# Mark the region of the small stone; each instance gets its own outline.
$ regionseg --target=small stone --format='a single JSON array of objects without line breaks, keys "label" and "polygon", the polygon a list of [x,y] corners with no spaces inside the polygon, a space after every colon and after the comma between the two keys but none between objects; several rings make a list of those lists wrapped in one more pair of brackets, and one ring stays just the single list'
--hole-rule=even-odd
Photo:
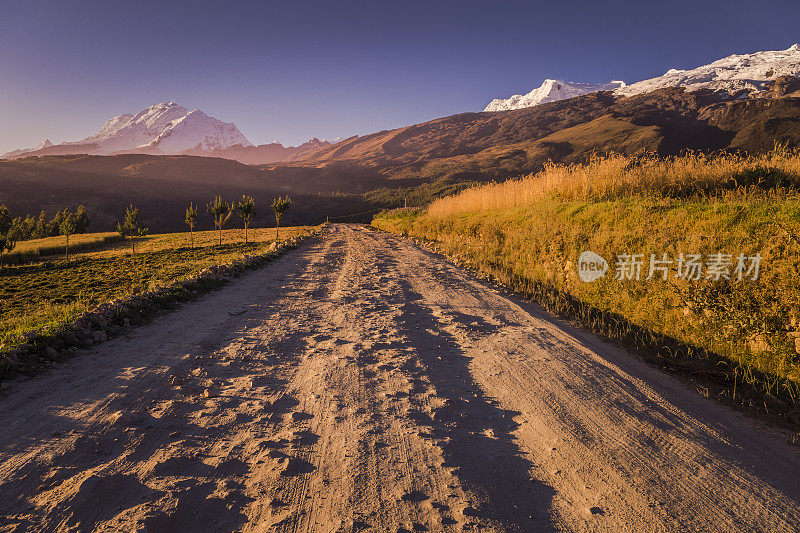
[{"label": "small stone", "polygon": [[47,355],[51,357],[55,357],[58,355],[58,351],[55,348],[48,346],[45,351],[46,351]]}]

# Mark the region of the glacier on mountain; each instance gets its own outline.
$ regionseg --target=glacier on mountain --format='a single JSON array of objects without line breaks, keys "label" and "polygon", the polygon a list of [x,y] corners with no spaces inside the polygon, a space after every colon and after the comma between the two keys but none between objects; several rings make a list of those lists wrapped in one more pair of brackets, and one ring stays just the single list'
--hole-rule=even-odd
[{"label": "glacier on mountain", "polygon": [[[173,102],[166,102],[147,107],[136,114],[123,114],[108,120],[98,132],[82,140],[62,143],[56,146],[63,152],[69,150],[70,146],[80,146],[80,153],[104,155],[122,152],[138,152],[158,154],[178,154],[188,150],[208,151],[228,148],[238,145],[248,147],[252,145],[233,123],[226,123],[207,115],[199,110],[190,110]],[[11,157],[50,148],[55,145],[47,141],[36,148],[16,150],[2,156]]]},{"label": "glacier on mountain", "polygon": [[689,92],[703,88],[714,90],[723,90],[733,94],[740,93],[745,94],[756,93],[764,89],[767,84],[782,76],[800,76],[800,44],[796,44],[785,50],[773,51],[762,51],[749,54],[732,55],[693,69],[669,69],[664,75],[627,85],[621,81],[613,81],[606,84],[593,84],[566,82],[561,80],[548,79],[539,87],[524,95],[515,95],[506,99],[493,99],[483,111],[498,111],[530,107],[540,104],[574,97],[593,92],[610,90],[620,96],[630,96],[667,87],[685,87]]},{"label": "glacier on mountain", "polygon": [[616,89],[616,94],[626,96],[643,93],[666,87],[685,87],[688,92],[704,88],[714,90],[723,90],[733,94],[742,91],[751,93],[763,90],[766,84],[781,76],[800,76],[800,44],[795,44],[787,49],[778,51],[762,51],[749,54],[732,55],[693,69],[687,70],[672,69],[662,76],[645,80]]},{"label": "glacier on mountain", "polygon": [[614,90],[625,86],[625,82],[617,80],[602,84],[577,83],[554,79],[546,79],[541,86],[524,95],[515,95],[505,99],[493,99],[483,111],[499,111],[531,107],[543,103],[571,98],[593,92]]}]

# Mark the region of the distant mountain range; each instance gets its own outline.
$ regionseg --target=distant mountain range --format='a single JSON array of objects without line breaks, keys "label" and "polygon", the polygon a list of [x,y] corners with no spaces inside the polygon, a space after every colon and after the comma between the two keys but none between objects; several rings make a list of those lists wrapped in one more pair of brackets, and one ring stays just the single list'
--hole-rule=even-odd
[{"label": "distant mountain range", "polygon": [[[0,157],[10,159],[32,156],[79,154],[102,155],[133,153],[156,155],[190,155],[219,157],[255,165],[323,160],[338,159],[344,154],[354,155],[347,147],[355,144],[363,147],[364,138],[353,137],[334,143],[313,138],[297,147],[285,147],[277,142],[255,146],[231,123],[225,123],[198,110],[190,110],[172,101],[147,107],[135,114],[123,114],[108,120],[98,132],[82,140],[53,144],[48,140],[33,148],[13,150]],[[729,98],[756,97],[780,78],[800,76],[800,45],[796,44],[785,50],[766,51],[730,56],[690,70],[671,69],[661,76],[628,85],[622,80],[599,84],[577,83],[554,79],[546,79],[541,86],[523,95],[515,95],[506,99],[494,99],[484,108],[485,112],[499,112],[529,108],[563,100],[572,100],[588,94],[609,92],[616,97],[629,97],[667,88],[683,88],[691,93],[702,89],[724,93]],[[440,139],[428,138],[432,145],[437,145]],[[464,150],[456,146],[449,146],[450,151]]]},{"label": "distant mountain range", "polygon": [[701,89],[721,90],[731,94],[740,93],[750,94],[761,91],[769,83],[782,76],[800,76],[800,44],[795,44],[787,49],[778,51],[764,51],[748,54],[730,56],[690,70],[671,69],[661,76],[628,85],[623,81],[614,81],[602,84],[577,83],[560,80],[548,79],[539,87],[524,95],[515,95],[507,99],[493,99],[483,111],[500,111],[530,107],[544,103],[571,98],[592,92],[611,91],[620,96],[630,96],[668,87],[685,87],[689,92]]},{"label": "distant mountain range", "polygon": [[[218,192],[231,199],[249,191],[269,199],[272,194],[318,195],[326,210],[308,208],[305,221],[330,212],[331,206],[356,201],[346,193],[374,193],[388,204],[417,190],[421,199],[462,186],[458,182],[503,179],[536,172],[549,162],[577,163],[601,153],[674,155],[689,150],[709,153],[719,150],[759,153],[772,149],[778,143],[800,148],[800,45],[781,51],[732,56],[689,71],[670,70],[663,76],[625,86],[615,81],[611,91],[583,84],[565,84],[549,79],[540,91],[514,97],[510,103],[492,102],[496,108],[530,104],[516,109],[465,113],[333,142],[313,138],[297,147],[283,147],[279,142],[254,146],[234,126],[170,102],[151,106],[134,115],[121,115],[108,121],[98,133],[79,141],[54,145],[47,140],[35,148],[10,152],[0,163],[0,201],[17,214],[60,209],[82,202],[94,213],[100,227],[113,227],[111,222],[130,201],[148,207],[148,216],[163,229],[178,229],[182,223],[181,206],[188,200],[199,202]],[[348,212],[366,211],[375,205],[355,208]]]},{"label": "distant mountain range", "polygon": [[16,150],[3,154],[0,158],[10,159],[31,156],[78,154],[105,155],[132,153],[155,155],[200,155],[226,158],[252,164],[282,161],[328,145],[327,141],[321,141],[315,138],[298,147],[284,147],[278,143],[256,146],[249,142],[233,123],[225,123],[198,110],[190,110],[173,102],[166,102],[147,107],[135,114],[124,114],[109,119],[98,132],[84,139],[55,145],[48,140],[33,148]]}]

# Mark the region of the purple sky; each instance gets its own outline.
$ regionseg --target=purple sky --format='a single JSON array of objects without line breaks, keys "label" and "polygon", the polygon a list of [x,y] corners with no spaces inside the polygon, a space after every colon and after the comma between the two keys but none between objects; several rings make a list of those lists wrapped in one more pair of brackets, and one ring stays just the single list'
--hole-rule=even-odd
[{"label": "purple sky", "polygon": [[368,133],[466,111],[481,110],[492,98],[527,92],[549,76],[590,83],[621,79],[629,83],[664,73],[668,68],[691,68],[733,53],[786,48],[800,40],[800,3],[795,0],[735,0],[562,2],[472,1],[311,2],[298,0],[279,2],[150,2],[1,0],[0,5],[0,152],[37,145],[44,137],[56,142],[80,139],[95,132],[110,117],[170,99],[236,125],[256,145],[277,139],[285,144],[296,144],[313,136],[328,138]]}]

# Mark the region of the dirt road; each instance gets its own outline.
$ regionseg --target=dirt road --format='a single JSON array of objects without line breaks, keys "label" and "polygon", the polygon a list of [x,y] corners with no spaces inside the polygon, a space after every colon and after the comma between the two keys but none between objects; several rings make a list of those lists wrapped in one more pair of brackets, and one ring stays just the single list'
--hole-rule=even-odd
[{"label": "dirt road", "polygon": [[441,531],[658,530],[685,531],[791,531],[800,528],[800,451],[775,433],[722,408],[633,357],[524,303],[484,286],[439,257],[363,227],[333,226],[325,234],[220,290],[54,368],[38,378],[15,384],[0,397],[0,531]]}]

